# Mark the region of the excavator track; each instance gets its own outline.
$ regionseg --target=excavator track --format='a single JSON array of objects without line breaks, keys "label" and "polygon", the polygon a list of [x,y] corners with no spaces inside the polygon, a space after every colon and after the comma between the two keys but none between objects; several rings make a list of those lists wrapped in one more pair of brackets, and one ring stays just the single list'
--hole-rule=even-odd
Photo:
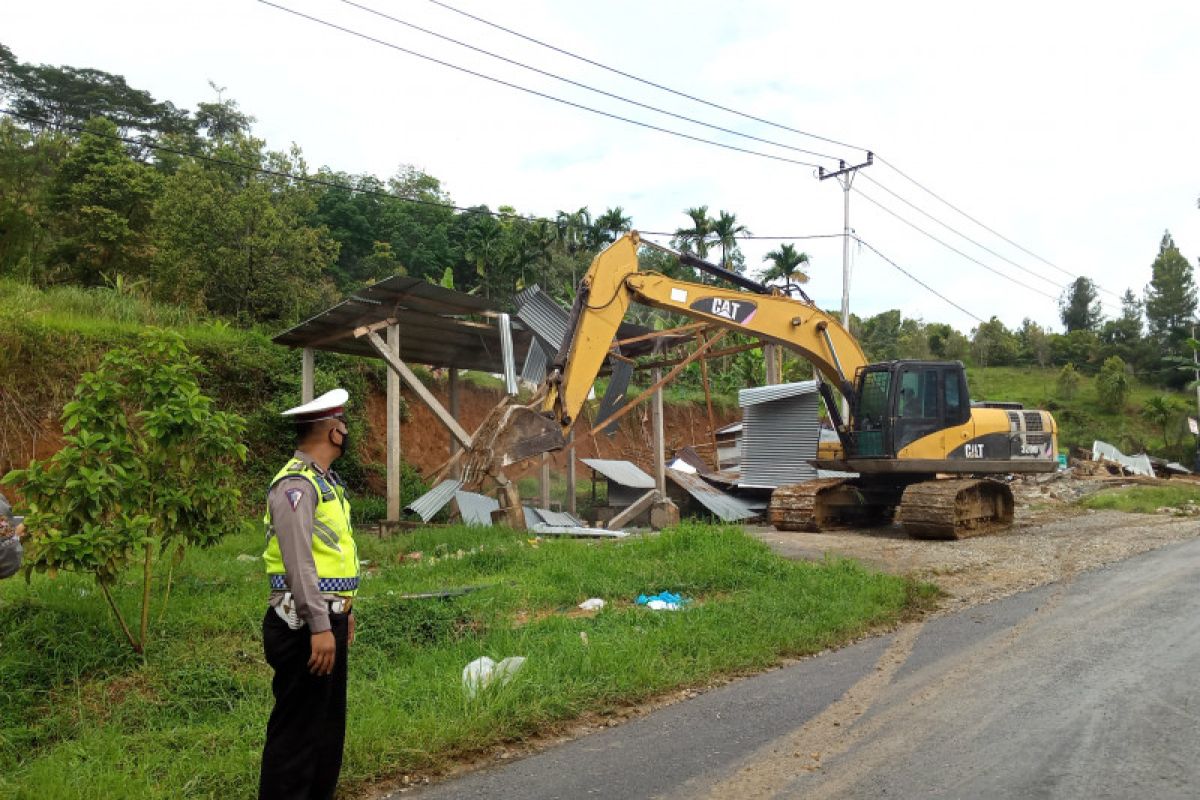
[{"label": "excavator track", "polygon": [[875,501],[850,479],[840,478],[828,478],[808,481],[800,484],[778,487],[772,494],[768,512],[769,522],[777,529],[783,531],[808,531],[817,532],[850,526],[868,526],[886,522],[892,512],[894,500],[890,503]]},{"label": "excavator track", "polygon": [[1014,505],[1013,494],[1006,484],[990,479],[947,479],[925,481],[908,486],[904,492],[897,517],[904,529],[912,538],[951,540],[980,535],[1009,527],[1013,521]]}]

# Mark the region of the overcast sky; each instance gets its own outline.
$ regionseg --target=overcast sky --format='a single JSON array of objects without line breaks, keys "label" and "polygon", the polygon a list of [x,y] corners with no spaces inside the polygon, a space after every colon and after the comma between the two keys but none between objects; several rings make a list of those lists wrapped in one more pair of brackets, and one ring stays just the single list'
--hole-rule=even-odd
[{"label": "overcast sky", "polygon": [[[1114,294],[1102,294],[1108,315],[1119,313],[1118,295],[1131,286],[1140,296],[1165,228],[1194,266],[1200,253],[1200,105],[1194,101],[1200,78],[1200,2],[1146,2],[1118,4],[1087,2],[626,2],[446,0],[450,5],[610,66],[782,125],[868,148],[993,229],[1073,275],[1086,274]],[[83,2],[9,2],[0,13],[0,38],[21,60],[104,69],[183,107],[213,98],[210,79],[259,119],[254,131],[276,149],[299,143],[310,165],[387,176],[408,162],[439,178],[458,205],[509,204],[526,213],[551,216],[559,209],[623,207],[642,231],[672,231],[688,222],[681,210],[698,204],[731,211],[757,235],[776,236],[841,233],[843,197],[834,180],[817,181],[813,168],[742,154],[616,121],[448,69],[249,0]],[[360,4],[565,77],[708,123],[858,163],[864,153],[724,113],[606,72],[467,19],[427,0],[362,0]],[[1015,326],[1025,317],[1059,329],[1056,301],[998,276],[933,242],[852,192],[850,221],[860,237],[973,314]],[[528,72],[364,12],[338,0],[277,0],[282,4],[388,42],[565,99],[683,133],[794,159],[836,166],[828,160],[706,129]],[[854,186],[931,233],[1006,275],[1055,298],[1071,278],[961,217],[877,160]],[[898,307],[905,314],[969,329],[976,323],[869,252],[854,250],[850,308],[863,316]],[[796,242],[812,258],[810,294],[824,307],[840,305],[842,258],[839,239]],[[976,247],[865,180],[867,176],[1030,272]],[[755,242],[743,244],[752,271],[778,242]]]}]

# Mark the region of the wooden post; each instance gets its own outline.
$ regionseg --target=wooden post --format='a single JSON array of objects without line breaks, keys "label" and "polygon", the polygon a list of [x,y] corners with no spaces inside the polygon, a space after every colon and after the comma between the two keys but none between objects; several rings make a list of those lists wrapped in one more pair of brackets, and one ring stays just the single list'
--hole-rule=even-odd
[{"label": "wooden post", "polygon": [[404,362],[400,359],[397,351],[393,350],[370,328],[362,328],[355,331],[355,336],[365,336],[371,345],[385,361],[391,370],[399,374],[401,378],[417,396],[434,414],[437,418],[451,433],[463,447],[469,448],[473,437],[451,416],[437,399]]},{"label": "wooden post", "polygon": [[771,344],[765,344],[763,348],[763,352],[765,364],[765,381],[767,385],[774,385],[781,383],[779,353],[779,349],[777,345]]},{"label": "wooden post", "polygon": [[567,444],[567,472],[566,476],[567,488],[567,512],[575,515],[577,511],[576,484],[576,453],[574,443],[574,428],[568,433]]},{"label": "wooden post", "polygon": [[548,452],[541,453],[541,467],[539,475],[540,497],[541,508],[548,509],[550,505],[550,493],[551,483],[550,456]]},{"label": "wooden post", "polygon": [[[398,522],[400,518],[401,432],[400,420],[401,406],[401,383],[399,374],[394,370],[388,368],[386,388],[386,445],[387,449],[386,470],[386,481],[387,521]],[[397,355],[400,351],[400,332],[399,325],[390,325],[387,329],[387,345]]]},{"label": "wooden post", "polygon": [[[712,451],[712,461],[714,470],[720,470],[720,460],[716,436],[716,426],[709,381],[709,373],[707,363],[707,358],[701,358],[700,363],[701,377],[705,398]],[[705,335],[703,331],[697,334],[702,345],[705,340]]]},{"label": "wooden post", "polygon": [[314,350],[310,347],[305,347],[302,351],[302,372],[301,403],[307,403],[314,399],[315,371],[315,367]]},{"label": "wooden post", "polygon": [[[460,412],[460,389],[458,369],[450,367],[448,381],[448,394],[449,412],[452,418],[458,420]],[[460,448],[457,440],[452,435],[450,438],[449,453],[452,458]],[[455,464],[454,473],[456,477],[461,477],[461,464]]]},{"label": "wooden post", "polygon": [[[665,499],[666,495],[665,451],[662,388],[660,384],[654,394],[652,407],[653,425],[653,445],[655,461],[655,474],[656,486],[660,499]],[[656,384],[662,382],[662,375],[661,368],[656,368],[653,372],[653,378]]]}]

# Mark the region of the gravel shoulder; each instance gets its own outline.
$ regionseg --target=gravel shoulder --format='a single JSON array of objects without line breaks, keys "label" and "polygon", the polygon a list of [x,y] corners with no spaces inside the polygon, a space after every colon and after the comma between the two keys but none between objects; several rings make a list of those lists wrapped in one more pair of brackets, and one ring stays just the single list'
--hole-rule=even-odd
[{"label": "gravel shoulder", "polygon": [[816,533],[778,531],[770,527],[747,527],[747,531],[787,558],[818,559],[831,555],[853,558],[883,571],[907,575],[936,584],[944,593],[940,609],[950,611],[990,601],[1042,585],[1072,578],[1076,574],[1170,544],[1200,537],[1200,518],[1085,510],[1072,503],[1081,496],[1114,484],[1103,480],[1066,480],[1051,484],[1025,483],[1014,486],[1017,503],[1015,525],[1007,531],[959,541],[912,540],[897,526]]}]

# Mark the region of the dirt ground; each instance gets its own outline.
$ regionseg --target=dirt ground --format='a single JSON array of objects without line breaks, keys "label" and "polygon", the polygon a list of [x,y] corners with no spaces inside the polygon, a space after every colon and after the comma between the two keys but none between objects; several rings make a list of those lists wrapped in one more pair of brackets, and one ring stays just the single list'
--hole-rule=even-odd
[{"label": "dirt ground", "polygon": [[787,558],[819,559],[827,553],[850,557],[890,573],[905,574],[933,583],[943,589],[942,610],[951,611],[992,600],[1055,581],[1171,543],[1200,537],[1200,517],[1085,510],[1071,503],[1079,497],[1115,484],[1113,480],[1065,478],[1044,483],[1020,481],[1013,486],[1017,502],[1014,527],[1006,531],[960,541],[924,541],[911,539],[896,525],[874,529],[816,533],[781,532],[769,527],[747,527],[748,531]]}]

